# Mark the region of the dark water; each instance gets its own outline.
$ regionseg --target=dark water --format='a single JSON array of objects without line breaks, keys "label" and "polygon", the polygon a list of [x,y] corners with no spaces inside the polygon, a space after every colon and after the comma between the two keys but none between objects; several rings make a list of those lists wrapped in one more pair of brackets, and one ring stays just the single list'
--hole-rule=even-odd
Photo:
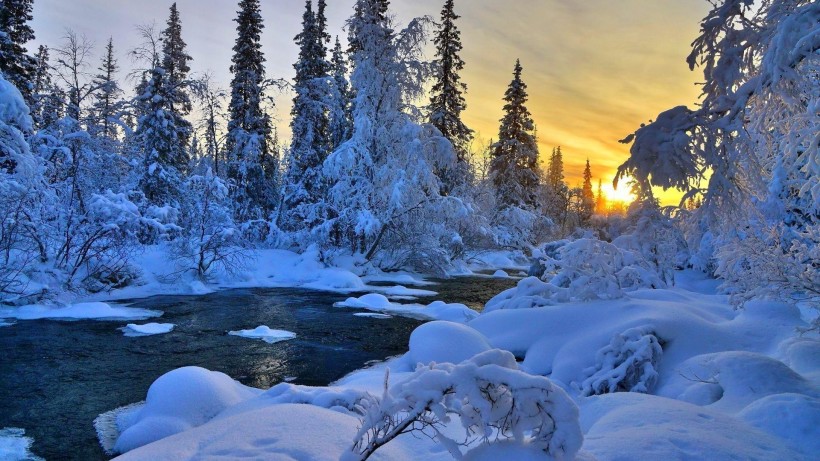
[{"label": "dark water", "polygon": [[[179,367],[193,365],[225,373],[244,384],[260,388],[268,388],[289,378],[296,384],[325,385],[375,360],[381,360],[406,352],[409,335],[421,322],[404,318],[381,320],[352,316],[356,310],[333,308],[332,303],[345,299],[346,295],[295,289],[244,289],[224,291],[202,296],[161,296],[134,301],[131,306],[164,311],[164,316],[149,321],[177,324],[170,334],[136,338],[126,337],[117,328],[130,322],[79,321],[75,322],[39,321],[21,321],[10,327],[0,327],[0,427],[22,427],[34,440],[33,453],[48,460],[67,459],[89,461],[109,459],[99,447],[92,422],[99,414],[143,399],[150,384],[162,374]],[[436,298],[480,308],[487,299],[513,284],[510,280],[467,278],[457,278],[429,288],[441,292]],[[273,344],[227,335],[227,331],[254,328],[260,325],[296,332],[297,339]]]}]

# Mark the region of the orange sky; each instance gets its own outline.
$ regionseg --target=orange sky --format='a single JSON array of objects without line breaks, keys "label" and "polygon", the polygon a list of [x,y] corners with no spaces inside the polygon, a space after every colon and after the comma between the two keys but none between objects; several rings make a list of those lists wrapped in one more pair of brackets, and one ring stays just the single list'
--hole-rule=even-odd
[{"label": "orange sky", "polygon": [[[529,107],[538,126],[542,158],[546,159],[554,146],[563,145],[566,173],[570,186],[579,183],[585,160],[589,156],[595,178],[602,178],[609,187],[616,167],[627,158],[629,148],[616,142],[659,113],[676,105],[695,103],[699,73],[689,71],[684,60],[709,5],[705,0],[456,0],[464,46],[463,57],[467,65],[462,77],[469,87],[465,120],[483,140],[496,137],[504,92],[509,83],[515,58],[521,59],[531,99]],[[124,66],[130,65],[124,53],[138,42],[133,25],[154,22],[164,25],[170,0],[35,0],[34,25],[39,44],[57,45],[66,27],[88,36],[99,48],[112,35]],[[229,83],[228,69],[235,32],[233,21],[237,2],[233,0],[177,0],[183,23],[183,35],[188,44],[194,71],[213,70],[219,82]],[[266,24],[263,40],[270,77],[292,78],[297,50],[292,38],[299,31],[303,0],[261,0]],[[392,0],[392,8],[401,23],[424,13],[438,17],[443,0]],[[341,26],[352,10],[353,0],[327,0],[331,34],[345,36]],[[277,103],[277,118],[286,134],[291,94],[281,94]]]}]

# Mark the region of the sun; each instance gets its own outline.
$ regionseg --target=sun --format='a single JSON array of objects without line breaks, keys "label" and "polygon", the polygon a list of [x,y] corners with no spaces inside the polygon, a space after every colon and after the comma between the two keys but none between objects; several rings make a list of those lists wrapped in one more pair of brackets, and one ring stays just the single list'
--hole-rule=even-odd
[{"label": "sun", "polygon": [[618,189],[614,189],[612,183],[605,183],[602,185],[602,189],[607,201],[612,202],[622,202],[625,204],[629,204],[636,200],[636,196],[630,190],[628,178],[624,178],[624,180],[619,181]]}]

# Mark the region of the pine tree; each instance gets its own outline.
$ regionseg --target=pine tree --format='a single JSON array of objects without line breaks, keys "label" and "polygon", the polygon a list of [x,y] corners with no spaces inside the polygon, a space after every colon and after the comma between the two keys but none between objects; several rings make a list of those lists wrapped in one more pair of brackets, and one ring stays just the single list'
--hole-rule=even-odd
[{"label": "pine tree", "polygon": [[161,206],[168,205],[176,207],[180,204],[181,186],[181,174],[176,166],[181,158],[187,157],[187,146],[179,140],[175,116],[166,110],[169,104],[164,93],[166,73],[162,67],[155,67],[143,93],[139,98],[146,110],[145,115],[140,118],[137,133],[138,148],[142,151],[144,168],[140,180],[140,187],[149,203]]},{"label": "pine tree", "polygon": [[268,143],[271,132],[271,119],[262,109],[263,88],[265,77],[264,58],[261,48],[261,32],[264,27],[261,16],[259,0],[241,0],[236,20],[238,34],[233,50],[231,71],[233,75],[229,108],[229,117],[226,147],[228,159],[228,177],[233,183],[232,193],[235,206],[235,218],[239,222],[266,218],[276,198],[272,195],[276,184],[266,184],[262,164],[270,153]]},{"label": "pine tree", "polygon": [[550,187],[555,190],[558,190],[566,186],[564,182],[564,176],[563,157],[561,147],[559,146],[553,149],[548,166],[547,182]]},{"label": "pine tree", "polygon": [[111,141],[116,140],[119,134],[118,125],[114,123],[119,107],[119,98],[122,92],[116,80],[116,74],[120,68],[114,55],[113,39],[109,39],[98,74],[94,79],[93,86],[98,88],[92,110],[94,119],[94,123],[89,124],[89,129],[92,133],[100,136],[104,139]]},{"label": "pine tree", "polygon": [[463,47],[461,41],[461,35],[455,23],[459,16],[454,11],[454,0],[447,0],[441,12],[441,22],[434,38],[434,43],[436,47],[436,72],[429,109],[430,113],[430,123],[434,126],[449,140],[454,144],[458,164],[467,164],[468,146],[472,138],[473,131],[466,126],[461,118],[461,114],[466,108],[466,102],[464,97],[467,87],[461,80],[459,73],[463,70],[465,64],[459,54]]},{"label": "pine tree", "polygon": [[25,44],[35,38],[33,29],[27,23],[32,20],[33,0],[3,0],[0,4],[0,71],[4,74],[6,79],[18,88],[28,105],[32,105],[33,101],[32,96],[34,75],[37,67],[35,59],[27,54]]},{"label": "pine tree", "polygon": [[328,133],[330,144],[330,151],[334,150],[350,137],[352,130],[352,94],[347,74],[348,70],[347,59],[337,35],[332,55],[331,62],[332,75],[334,86],[334,96],[331,101],[331,105],[329,109],[329,124]]},{"label": "pine tree", "polygon": [[[302,32],[294,38],[300,50],[298,59],[294,66],[296,73],[294,87],[296,94],[291,115],[292,140],[283,202],[286,218],[281,226],[287,230],[312,228],[322,220],[322,212],[316,207],[324,201],[324,179],[322,173],[322,164],[330,152],[331,142],[329,138],[329,105],[332,94],[331,80],[328,74],[331,65],[326,61],[325,37],[327,33],[319,28],[326,20],[319,18],[325,13],[315,14],[312,9],[312,0],[306,0],[305,11],[303,15]],[[323,3],[319,6],[323,9]]]},{"label": "pine tree", "polygon": [[526,85],[521,78],[523,69],[519,61],[515,62],[514,77],[507,90],[504,99],[507,103],[504,107],[505,116],[500,120],[499,139],[492,147],[493,160],[489,168],[499,203],[503,206],[528,207],[535,206],[538,181],[538,149],[534,133],[535,127],[529,111],[525,105],[528,99]]},{"label": "pine tree", "polygon": [[581,221],[586,223],[595,211],[595,198],[593,190],[591,169],[589,160],[587,159],[583,175],[583,181],[581,197],[582,202],[581,207]]},{"label": "pine tree", "polygon": [[180,156],[171,160],[175,168],[181,172],[186,171],[190,163],[190,159],[187,150],[193,131],[192,125],[185,117],[190,114],[192,107],[191,99],[187,89],[190,69],[189,62],[192,58],[186,53],[186,44],[182,38],[182,29],[180,16],[175,2],[171,6],[166,29],[161,33],[162,49],[162,57],[161,66],[165,72],[162,80],[163,86],[160,91],[163,95],[166,107],[164,108],[174,120],[176,142],[180,143],[182,147],[174,149]]}]

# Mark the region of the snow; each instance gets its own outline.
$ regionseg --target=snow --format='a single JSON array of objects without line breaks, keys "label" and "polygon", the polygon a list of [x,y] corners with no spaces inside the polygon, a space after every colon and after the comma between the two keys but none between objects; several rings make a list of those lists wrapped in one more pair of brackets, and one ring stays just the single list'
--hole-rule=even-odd
[{"label": "snow", "polygon": [[15,324],[15,322],[9,321],[2,319],[0,319],[0,327],[4,327],[11,326]]},{"label": "snow", "polygon": [[164,334],[171,332],[175,326],[175,324],[166,323],[162,324],[158,323],[149,323],[141,325],[133,324],[128,324],[124,327],[120,328],[124,333],[125,336],[132,337],[137,337]]},{"label": "snow", "polygon": [[16,428],[4,428],[0,430],[0,459],[7,461],[43,461],[42,458],[35,456],[29,451],[34,439],[25,436],[25,430]]},{"label": "snow", "polygon": [[15,318],[19,320],[37,320],[41,319],[62,320],[109,320],[113,321],[120,320],[141,320],[161,316],[162,312],[150,310],[111,305],[101,302],[89,302],[70,305],[63,307],[54,307],[42,305],[30,305],[12,308],[0,308],[0,318]]},{"label": "snow", "polygon": [[351,297],[342,302],[335,303],[334,307],[365,309],[381,313],[403,316],[425,320],[446,320],[463,323],[477,317],[479,314],[465,305],[457,303],[447,303],[440,301],[435,301],[427,305],[415,304],[402,304],[391,302],[386,296],[376,293],[370,293],[357,298]]},{"label": "snow", "polygon": [[408,357],[414,362],[422,364],[447,362],[457,364],[478,354],[492,349],[486,339],[475,330],[467,326],[451,322],[439,321],[433,321],[420,326],[411,335],[409,342],[409,348]]},{"label": "snow", "polygon": [[434,291],[429,290],[408,288],[402,285],[397,285],[395,286],[387,287],[383,290],[379,290],[384,294],[390,297],[411,296],[434,296],[439,293]]},{"label": "snow", "polygon": [[508,278],[510,277],[508,273],[503,270],[497,270],[493,275],[493,277],[498,278]]},{"label": "snow", "polygon": [[231,331],[227,334],[252,339],[260,339],[270,344],[290,340],[296,338],[296,334],[288,331],[272,329],[267,326],[260,326],[250,330]]},{"label": "snow", "polygon": [[118,452],[126,452],[177,433],[202,425],[227,408],[261,393],[262,391],[244,386],[222,373],[210,371],[196,367],[184,367],[167,373],[156,380],[149,388],[144,406],[135,411],[133,409],[116,420],[120,434],[113,449]]}]

